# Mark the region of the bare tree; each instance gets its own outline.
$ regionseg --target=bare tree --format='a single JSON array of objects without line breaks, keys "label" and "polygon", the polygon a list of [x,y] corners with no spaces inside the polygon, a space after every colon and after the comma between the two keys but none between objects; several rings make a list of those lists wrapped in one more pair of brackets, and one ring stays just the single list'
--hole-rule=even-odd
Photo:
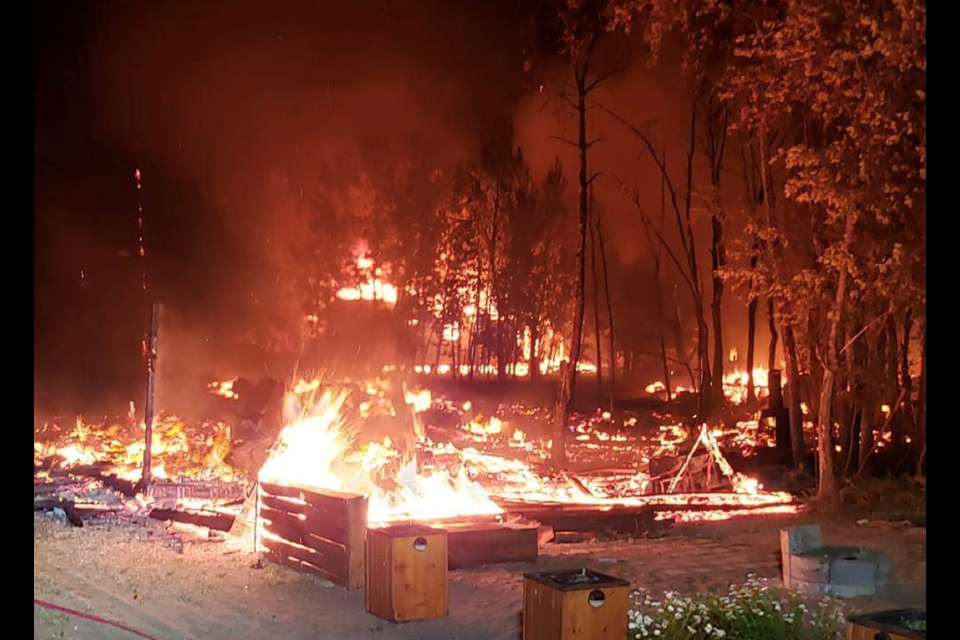
[{"label": "bare tree", "polygon": [[588,114],[592,107],[591,96],[605,81],[625,68],[621,60],[605,71],[595,69],[595,55],[598,44],[608,34],[605,2],[593,0],[574,0],[555,7],[555,18],[559,28],[559,42],[561,50],[569,59],[573,82],[564,81],[557,94],[577,115],[577,139],[573,140],[560,136],[552,137],[576,148],[579,162],[578,182],[579,192],[579,246],[577,250],[577,263],[576,300],[572,328],[569,364],[562,373],[553,416],[554,445],[551,452],[554,464],[566,464],[565,445],[566,425],[577,377],[577,371],[582,351],[583,322],[585,306],[586,245],[589,228],[589,189],[600,173],[589,174],[588,169],[589,150],[602,139],[588,139]]}]

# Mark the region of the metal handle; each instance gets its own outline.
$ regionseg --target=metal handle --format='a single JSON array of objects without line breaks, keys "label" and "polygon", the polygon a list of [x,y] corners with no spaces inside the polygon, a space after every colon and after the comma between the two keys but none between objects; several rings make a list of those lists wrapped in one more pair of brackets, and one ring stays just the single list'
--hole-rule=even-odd
[{"label": "metal handle", "polygon": [[884,631],[880,631],[875,634],[874,639],[875,640],[891,640],[891,638],[888,632]]},{"label": "metal handle", "polygon": [[598,608],[602,607],[605,603],[606,597],[602,590],[597,589],[591,592],[588,597],[588,601],[590,605],[594,608]]},{"label": "metal handle", "polygon": [[427,542],[426,538],[422,537],[417,537],[414,541],[413,546],[416,551],[421,552],[425,551],[427,547]]}]

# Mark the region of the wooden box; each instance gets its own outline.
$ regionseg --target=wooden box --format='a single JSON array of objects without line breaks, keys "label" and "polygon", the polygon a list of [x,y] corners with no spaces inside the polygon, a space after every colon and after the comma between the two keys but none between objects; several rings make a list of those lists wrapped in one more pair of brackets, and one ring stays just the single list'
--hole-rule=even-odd
[{"label": "wooden box", "polygon": [[514,562],[537,562],[539,547],[539,523],[483,523],[452,524],[442,526],[448,535],[449,568],[454,569],[481,565]]},{"label": "wooden box", "polygon": [[524,574],[523,640],[623,640],[627,631],[629,582],[585,569],[574,571]]},{"label": "wooden box", "polygon": [[369,530],[367,534],[366,585],[366,608],[369,613],[394,622],[401,622],[442,617],[448,614],[448,560],[447,535],[445,531],[419,525],[400,525]]},{"label": "wooden box", "polygon": [[912,631],[904,627],[904,621],[926,620],[926,612],[917,610],[898,610],[878,613],[854,616],[850,617],[847,638],[851,640],[925,640],[926,632]]},{"label": "wooden box", "polygon": [[312,490],[261,482],[260,487],[259,509],[266,533],[261,541],[268,550],[267,558],[282,565],[317,575],[350,589],[362,587],[364,583],[364,548],[367,514],[367,497],[328,491]]}]

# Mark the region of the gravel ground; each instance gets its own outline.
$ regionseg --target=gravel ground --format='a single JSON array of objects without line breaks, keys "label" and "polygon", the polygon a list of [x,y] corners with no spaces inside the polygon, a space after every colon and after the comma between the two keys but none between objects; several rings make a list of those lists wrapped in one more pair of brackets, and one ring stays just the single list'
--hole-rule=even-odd
[{"label": "gravel ground", "polygon": [[[84,528],[73,528],[50,516],[34,515],[34,597],[114,620],[163,640],[260,640],[267,637],[288,640],[349,640],[369,638],[424,640],[458,639],[515,640],[519,639],[523,572],[586,566],[621,577],[655,592],[670,590],[686,594],[723,589],[752,573],[775,580],[779,574],[777,554],[780,527],[818,520],[812,516],[754,517],[719,523],[675,526],[664,531],[661,537],[544,546],[537,564],[509,564],[457,571],[450,574],[450,615],[446,619],[394,625],[365,613],[363,590],[346,591],[321,580],[259,561],[256,555],[221,540],[208,540],[205,530],[153,521],[123,522],[113,519],[88,522]],[[926,529],[887,523],[866,523],[820,517],[827,543],[863,545],[884,550],[894,558],[897,587],[887,599],[851,601],[851,609],[866,610],[897,606],[926,606]],[[69,638],[77,640],[128,640],[134,635],[34,606],[34,638]]]}]

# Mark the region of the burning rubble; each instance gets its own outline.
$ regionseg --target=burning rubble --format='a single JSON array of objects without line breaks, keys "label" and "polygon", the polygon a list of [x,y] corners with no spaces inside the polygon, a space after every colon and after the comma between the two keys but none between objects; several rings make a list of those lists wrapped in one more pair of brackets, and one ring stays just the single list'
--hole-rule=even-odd
[{"label": "burning rubble", "polygon": [[[322,378],[302,379],[289,386],[282,399],[282,418],[264,433],[214,420],[190,424],[174,416],[160,415],[153,428],[154,477],[168,486],[137,498],[133,511],[167,508],[191,508],[236,515],[240,500],[258,481],[368,496],[368,522],[373,526],[399,522],[429,522],[472,517],[505,517],[520,506],[585,507],[598,511],[652,508],[660,519],[719,519],[763,510],[771,513],[794,512],[797,508],[790,494],[765,491],[758,481],[733,469],[724,452],[748,456],[775,443],[754,419],[730,427],[693,428],[668,413],[641,414],[601,411],[588,415],[574,415],[566,437],[570,467],[562,470],[549,464],[553,442],[545,428],[546,412],[517,403],[501,405],[485,416],[468,400],[457,400],[423,389],[408,388],[388,375],[363,382],[326,381]],[[86,484],[108,477],[134,495],[144,449],[143,424],[134,420],[133,407],[125,420],[47,422],[35,427],[35,471],[43,479],[86,477]],[[234,405],[244,398],[236,389],[250,384],[234,379],[209,383],[208,391]],[[250,446],[262,448],[256,468],[250,468]],[[74,495],[75,503],[93,508],[94,498],[87,506],[81,495]],[[217,492],[215,486],[236,487]],[[733,402],[741,401],[734,388]]]}]

